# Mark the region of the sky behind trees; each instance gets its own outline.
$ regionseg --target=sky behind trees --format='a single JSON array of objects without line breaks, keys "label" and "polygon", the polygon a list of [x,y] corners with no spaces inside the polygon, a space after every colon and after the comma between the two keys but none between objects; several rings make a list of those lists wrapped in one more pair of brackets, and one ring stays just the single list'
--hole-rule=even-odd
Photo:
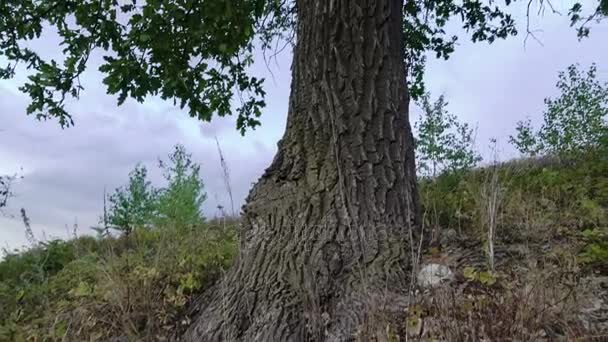
[{"label": "sky behind trees", "polygon": [[[188,118],[187,112],[159,99],[149,99],[142,104],[129,99],[123,106],[117,107],[115,97],[106,95],[100,74],[92,66],[82,79],[85,89],[80,100],[71,102],[68,108],[74,116],[75,126],[63,131],[55,121],[39,122],[24,113],[29,99],[17,89],[27,77],[23,72],[13,80],[0,82],[0,174],[19,173],[25,177],[13,187],[16,194],[0,219],[0,247],[19,247],[26,242],[23,226],[19,217],[19,208],[26,208],[35,233],[40,237],[65,237],[78,224],[80,234],[91,232],[89,227],[96,224],[102,211],[104,186],[109,192],[128,181],[128,172],[140,161],[147,166],[154,182],[162,182],[157,167],[158,157],[165,157],[177,142],[183,144],[200,165],[208,196],[203,210],[209,218],[215,215],[219,204],[229,207],[228,197],[225,191],[215,138],[219,140],[229,168],[237,208],[242,204],[251,186],[270,163],[276,151],[276,144],[284,132],[290,84],[291,52],[286,50],[267,65],[259,57],[253,72],[266,77],[267,105],[263,113],[261,126],[242,137],[235,127],[235,117],[216,118],[210,123]],[[556,95],[557,73],[573,63],[580,63],[585,70],[592,62],[598,63],[598,77],[608,81],[608,50],[604,41],[608,34],[608,21],[593,26],[590,37],[578,43],[575,30],[571,28],[567,17],[547,13],[542,17],[532,17],[531,27],[543,30],[536,33],[542,45],[530,37],[525,44],[525,9],[520,4],[512,8],[518,20],[520,35],[489,46],[485,43],[473,44],[462,33],[456,51],[448,61],[429,59],[426,76],[427,89],[436,97],[443,93],[449,103],[448,109],[461,119],[477,127],[477,144],[483,156],[489,156],[489,138],[498,138],[502,158],[507,159],[516,155],[507,142],[508,136],[514,132],[516,122],[529,116],[535,124],[542,118],[543,97]],[[61,57],[56,38],[50,34],[34,44],[36,50],[57,58]],[[553,5],[566,14],[569,3],[564,1]],[[411,104],[411,122],[420,110]]]}]

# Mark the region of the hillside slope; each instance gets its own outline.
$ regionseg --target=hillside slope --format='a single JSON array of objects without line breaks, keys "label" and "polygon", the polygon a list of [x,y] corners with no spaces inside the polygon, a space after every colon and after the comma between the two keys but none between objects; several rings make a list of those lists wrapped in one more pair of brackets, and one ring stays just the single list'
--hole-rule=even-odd
[{"label": "hillside slope", "polygon": [[[459,174],[451,174],[420,182],[427,245],[415,273],[431,264],[441,271],[428,281],[418,279],[418,285],[413,283],[411,297],[369,313],[370,321],[360,330],[359,341],[393,341],[443,339],[452,341],[491,339],[535,340],[542,339],[608,338],[608,160],[606,155],[593,155],[571,162],[544,159],[512,162]],[[9,253],[0,264],[0,341],[156,341],[177,339],[191,319],[191,306],[205,289],[221,276],[236,254],[238,221],[216,221],[192,228],[158,227],[152,230],[138,229],[128,236],[98,238],[78,237],[68,241],[37,242],[27,251]]]}]

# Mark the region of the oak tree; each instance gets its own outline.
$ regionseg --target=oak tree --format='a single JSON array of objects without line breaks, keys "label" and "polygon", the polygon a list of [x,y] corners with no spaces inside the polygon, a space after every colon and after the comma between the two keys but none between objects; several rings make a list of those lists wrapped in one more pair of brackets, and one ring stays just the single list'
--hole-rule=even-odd
[{"label": "oak tree", "polygon": [[[244,206],[239,256],[227,276],[202,299],[196,318],[183,339],[194,341],[350,341],[374,308],[397,308],[409,283],[411,253],[420,234],[413,142],[408,115],[409,98],[424,94],[423,76],[425,57],[429,52],[446,59],[454,50],[457,38],[446,33],[448,20],[460,20],[471,40],[491,42],[517,33],[512,16],[505,10],[512,0],[498,6],[494,1],[468,0],[167,0],[6,0],[0,2],[0,52],[8,65],[0,70],[0,78],[12,78],[20,63],[33,72],[21,89],[32,98],[26,111],[41,119],[56,119],[65,127],[75,122],[64,106],[67,98],[80,96],[83,89],[79,81],[94,50],[105,56],[100,68],[108,93],[117,95],[119,105],[129,97],[142,101],[153,94],[172,101],[203,121],[235,112],[237,128],[243,132],[258,125],[264,99],[263,80],[248,73],[256,48],[272,49],[279,40],[293,43],[292,80],[286,130],[274,159],[250,193]],[[38,38],[46,30],[55,30],[62,39],[63,61],[48,60],[28,47],[27,41]],[[602,0],[585,16],[586,7],[579,4],[570,11],[572,22],[586,34],[589,22],[606,14],[606,0]],[[238,97],[238,106],[231,111],[231,100]]]}]

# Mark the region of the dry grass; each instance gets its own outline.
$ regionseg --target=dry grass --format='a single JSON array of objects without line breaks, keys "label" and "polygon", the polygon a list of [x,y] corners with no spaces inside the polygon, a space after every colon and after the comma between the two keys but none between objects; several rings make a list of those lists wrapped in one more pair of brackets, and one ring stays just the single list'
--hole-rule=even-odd
[{"label": "dry grass", "polygon": [[575,341],[608,341],[608,275],[604,266],[608,262],[605,238],[608,234],[608,167],[605,159],[582,159],[575,162],[545,158],[538,158],[491,165],[462,175],[447,175],[422,185],[421,193],[425,210],[424,221],[432,238],[430,249],[425,250],[422,263],[437,263],[449,266],[456,275],[454,280],[431,289],[418,288],[409,299],[409,309],[398,312],[378,309],[362,329],[361,341]]}]

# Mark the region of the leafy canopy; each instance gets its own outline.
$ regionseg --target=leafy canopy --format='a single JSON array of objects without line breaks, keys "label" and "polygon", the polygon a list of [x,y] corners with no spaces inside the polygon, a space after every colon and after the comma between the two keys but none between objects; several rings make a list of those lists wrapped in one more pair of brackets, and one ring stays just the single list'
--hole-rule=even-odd
[{"label": "leafy canopy", "polygon": [[[26,111],[41,119],[56,118],[62,126],[73,125],[72,117],[65,109],[65,97],[78,97],[82,88],[78,77],[86,70],[89,58],[94,50],[103,50],[103,64],[98,68],[105,76],[103,81],[109,94],[117,94],[119,106],[129,97],[141,102],[149,95],[159,95],[164,99],[172,99],[183,108],[187,106],[191,116],[209,121],[214,113],[223,116],[229,114],[233,90],[237,90],[241,96],[237,125],[242,130],[259,125],[260,108],[264,105],[262,84],[263,80],[247,74],[246,69],[253,61],[253,39],[256,33],[263,42],[276,36],[288,26],[286,9],[276,1],[256,0],[222,1],[212,0],[159,0],[145,1],[91,0],[9,0],[0,2],[0,52],[10,63],[0,70],[0,77],[5,79],[13,77],[18,64],[22,63],[35,72],[21,88],[32,100]],[[44,30],[52,28],[60,35],[65,61],[46,60],[27,46],[26,41],[40,38]]]},{"label": "leafy canopy", "polygon": [[[119,106],[129,97],[141,102],[147,97],[156,95],[187,108],[191,116],[208,122],[215,115],[230,115],[234,94],[238,94],[237,127],[242,133],[258,125],[264,101],[263,79],[251,75],[248,70],[254,59],[254,48],[270,49],[278,41],[292,41],[297,15],[296,1],[281,0],[35,0],[2,0],[0,4],[0,57],[9,63],[0,69],[0,79],[13,78],[20,63],[33,72],[20,89],[32,99],[26,111],[40,119],[57,119],[63,128],[72,125],[73,119],[64,106],[67,98],[78,98],[83,88],[78,79],[88,67],[90,55],[97,49],[104,57],[99,69],[104,75],[103,82],[109,94],[117,95]],[[473,41],[486,41],[491,43],[497,39],[517,34],[512,16],[492,1],[466,0],[412,0],[404,3],[406,62],[412,97],[417,98],[424,93],[423,75],[426,55],[430,51],[440,58],[448,58],[454,50],[457,37],[448,35],[445,30],[446,23],[453,17],[461,20],[463,28],[470,33]],[[28,46],[28,42],[42,37],[43,31],[55,31],[59,34],[64,60],[46,59]],[[583,15],[581,3],[577,3],[570,11],[572,25],[579,24],[588,35],[587,22],[605,16],[608,0],[602,0],[592,17]],[[507,7],[513,0],[504,0]]]}]

